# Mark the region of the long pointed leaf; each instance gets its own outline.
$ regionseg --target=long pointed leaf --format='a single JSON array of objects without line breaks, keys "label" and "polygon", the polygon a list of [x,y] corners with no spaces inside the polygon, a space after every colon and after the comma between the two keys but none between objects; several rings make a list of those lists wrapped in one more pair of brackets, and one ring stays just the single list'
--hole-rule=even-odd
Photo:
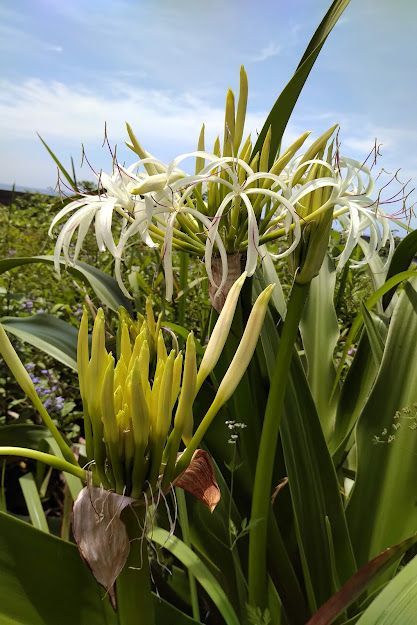
[{"label": "long pointed leaf", "polygon": [[307,377],[325,435],[329,439],[334,427],[334,422],[337,400],[337,392],[332,395],[332,391],[335,381],[336,371],[333,358],[333,354],[339,338],[339,329],[337,317],[333,302],[336,277],[336,273],[333,262],[330,258],[326,256],[318,276],[313,279],[301,322],[300,329],[308,366]]},{"label": "long pointed leaf", "polygon": [[322,21],[313,36],[300,62],[294,75],[279,96],[267,118],[263,127],[260,132],[252,153],[250,160],[254,158],[257,153],[260,153],[269,129],[271,129],[270,165],[271,164],[279,148],[284,131],[297,100],[313,66],[328,36],[349,3],[349,0],[335,0],[330,7]]},{"label": "long pointed leaf", "polygon": [[[386,275],[387,280],[399,273],[406,270],[414,260],[417,252],[417,229],[407,235],[404,239],[402,239],[396,248],[388,269],[387,276]],[[383,307],[387,308],[395,292],[395,288],[384,294],[382,301]]]},{"label": "long pointed leaf", "polygon": [[[337,410],[334,434],[329,445],[335,464],[339,465],[345,453],[345,446],[369,396],[379,368],[373,356],[367,333],[363,332],[352,363],[341,388]],[[385,324],[380,320],[375,325],[383,342],[385,343],[387,332]]]},{"label": "long pointed leaf", "polygon": [[78,191],[77,184],[75,180],[75,175],[74,180],[62,164],[58,158],[55,154],[43,139],[38,132],[38,137],[56,164],[58,168],[62,173],[69,184],[74,191]]},{"label": "long pointed leaf", "polygon": [[[312,610],[322,603],[333,594],[333,567],[329,544],[327,516],[330,522],[338,576],[343,583],[354,573],[356,569],[346,525],[338,482],[316,410],[301,363],[295,353],[291,368],[283,421],[281,425],[281,435],[286,467],[301,553],[304,554],[304,572],[306,586],[311,585],[314,595],[310,600],[310,606]],[[279,341],[274,321],[268,313],[264,323],[261,338],[269,373],[271,373]]]}]

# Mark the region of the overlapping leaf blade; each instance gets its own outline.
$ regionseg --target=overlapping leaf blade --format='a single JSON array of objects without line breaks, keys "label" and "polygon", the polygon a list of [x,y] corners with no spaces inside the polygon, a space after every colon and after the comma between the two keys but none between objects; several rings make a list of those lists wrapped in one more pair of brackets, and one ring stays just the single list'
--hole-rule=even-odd
[{"label": "overlapping leaf blade", "polygon": [[[417,526],[417,509],[415,505],[415,485],[417,481],[417,434],[414,430],[417,424],[413,416],[413,403],[417,401],[417,363],[415,346],[417,341],[417,280],[405,284],[394,311],[389,330],[381,367],[369,398],[358,421],[356,437],[357,447],[357,477],[347,510],[350,531],[358,563],[363,564],[391,544],[396,544],[413,532]],[[363,514],[365,509],[372,510],[372,515]]]},{"label": "overlapping leaf blade", "polygon": [[337,390],[332,394],[336,376],[333,355],[339,336],[339,329],[337,317],[333,302],[336,277],[336,273],[333,261],[326,255],[319,275],[312,281],[300,326],[300,329],[307,362],[307,377],[324,433],[328,440],[333,430],[338,394]]},{"label": "overlapping leaf blade", "polygon": [[400,573],[387,585],[366,610],[357,622],[357,625],[415,625],[417,612],[417,557],[414,557],[412,561],[400,571]]}]

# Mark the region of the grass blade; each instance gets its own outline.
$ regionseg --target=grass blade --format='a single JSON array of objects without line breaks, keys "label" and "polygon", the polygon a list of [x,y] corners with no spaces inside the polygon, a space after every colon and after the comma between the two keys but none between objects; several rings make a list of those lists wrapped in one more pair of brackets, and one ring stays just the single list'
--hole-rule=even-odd
[{"label": "grass blade", "polygon": [[32,473],[27,473],[19,478],[19,482],[22,489],[23,494],[32,524],[36,528],[44,532],[49,533],[49,529],[47,521],[40,498],[36,483]]},{"label": "grass blade", "polygon": [[[368,400],[359,419],[356,432],[357,454],[357,476],[347,509],[350,532],[358,562],[361,566],[390,544],[396,544],[411,534],[417,526],[417,509],[415,505],[415,485],[417,481],[417,433],[413,431],[417,425],[417,357],[415,347],[417,340],[417,279],[406,283],[400,295],[392,317],[380,370]],[[372,515],[364,515],[364,509],[372,510]]]}]

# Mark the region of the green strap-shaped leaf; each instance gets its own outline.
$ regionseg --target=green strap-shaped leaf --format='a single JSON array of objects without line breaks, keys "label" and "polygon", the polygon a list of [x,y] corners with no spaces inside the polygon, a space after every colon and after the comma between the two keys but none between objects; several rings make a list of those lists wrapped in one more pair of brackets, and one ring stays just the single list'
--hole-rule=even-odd
[{"label": "green strap-shaped leaf", "polygon": [[[130,300],[123,294],[114,278],[94,267],[78,260],[74,265],[68,266],[67,269],[70,273],[90,285],[102,304],[106,305],[112,310],[116,312],[122,306],[126,308],[129,312],[132,312],[132,305]],[[41,256],[21,257],[9,258],[0,260],[0,274],[20,266],[37,263],[54,264],[54,256]],[[60,262],[62,268],[67,267],[63,258]]]},{"label": "green strap-shaped leaf", "polygon": [[269,129],[271,129],[270,166],[279,148],[283,134],[291,114],[303,87],[316,60],[328,36],[349,3],[349,0],[335,0],[330,7],[322,21],[313,36],[300,62],[294,75],[279,96],[272,108],[259,135],[252,152],[251,161],[258,152],[260,153]]},{"label": "green strap-shaped leaf", "polygon": [[382,591],[367,609],[357,622],[357,625],[415,625],[417,612],[417,557],[414,557],[412,561],[406,566],[399,573]]},{"label": "green strap-shaped leaf", "polygon": [[363,318],[365,330],[367,333],[369,342],[375,362],[378,368],[382,360],[384,348],[384,343],[379,330],[379,320],[377,316],[366,308],[362,301],[361,303],[361,310]]},{"label": "green strap-shaped leaf", "polygon": [[[356,569],[346,524],[338,482],[314,403],[304,372],[298,357],[294,351],[285,405],[285,411],[280,430],[285,462],[286,473],[288,477],[295,522],[303,567],[306,589],[310,588],[309,597],[310,610],[314,610],[333,594],[336,582],[333,569],[337,568],[337,577],[343,582],[353,575]],[[271,373],[276,352],[279,347],[279,340],[273,319],[267,314],[261,334],[262,345],[269,373]],[[332,546],[329,542],[329,524],[332,532]]]},{"label": "green strap-shaped leaf", "polygon": [[222,588],[206,566],[195,553],[180,540],[162,528],[156,527],[151,533],[150,538],[155,542],[172,553],[174,556],[184,564],[206,591],[217,607],[227,625],[239,625],[239,621],[234,610]]},{"label": "green strap-shaped leaf", "polygon": [[11,333],[26,342],[41,350],[75,371],[77,367],[76,359],[77,339],[77,331],[75,327],[68,323],[49,314],[37,314],[37,315],[25,317],[3,317],[0,321],[7,332]]},{"label": "green strap-shaped leaf", "polygon": [[332,395],[336,372],[333,356],[339,337],[339,329],[337,317],[333,302],[336,276],[333,260],[326,256],[318,276],[312,280],[308,298],[303,313],[300,329],[308,367],[307,377],[326,439],[329,439],[333,430],[337,401],[337,391]]},{"label": "green strap-shaped leaf", "polygon": [[[285,406],[285,415],[281,427],[281,436],[287,473],[298,531],[298,540],[302,542],[317,607],[335,592],[333,590],[355,573],[356,567],[344,512],[342,499],[334,467],[315,406],[298,357],[294,354]],[[329,543],[329,525],[331,529],[332,544]],[[337,570],[337,577],[333,574]]]},{"label": "green strap-shaped leaf", "polygon": [[25,424],[17,423],[0,427],[0,446],[6,446],[27,447],[33,449],[43,450],[43,442],[51,439],[53,440],[51,433],[45,426],[30,424]]},{"label": "green strap-shaped leaf", "polygon": [[77,191],[77,183],[75,177],[75,173],[74,171],[72,157],[71,159],[72,167],[74,174],[73,179],[71,176],[55,154],[47,144],[38,133],[38,137],[56,164],[58,168],[62,173],[69,184],[74,191]]},{"label": "green strap-shaped leaf", "polygon": [[[414,404],[417,400],[417,278],[406,284],[400,295],[392,317],[380,370],[368,400],[359,419],[356,431],[357,455],[357,475],[347,510],[350,532],[358,563],[362,565],[389,545],[396,544],[414,532],[417,526],[416,488],[417,478],[417,408]],[[372,514],[364,514],[369,509]]]}]

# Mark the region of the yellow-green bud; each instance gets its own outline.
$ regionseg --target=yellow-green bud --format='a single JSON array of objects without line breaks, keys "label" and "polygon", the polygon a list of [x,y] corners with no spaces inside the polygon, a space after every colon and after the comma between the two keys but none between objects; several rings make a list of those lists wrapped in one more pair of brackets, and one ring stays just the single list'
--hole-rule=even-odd
[{"label": "yellow-green bud", "polygon": [[232,286],[228,294],[224,305],[212,333],[199,368],[196,384],[196,392],[198,392],[207,376],[212,372],[217,363],[229,334],[236,308],[240,292],[247,275],[245,271]]}]

